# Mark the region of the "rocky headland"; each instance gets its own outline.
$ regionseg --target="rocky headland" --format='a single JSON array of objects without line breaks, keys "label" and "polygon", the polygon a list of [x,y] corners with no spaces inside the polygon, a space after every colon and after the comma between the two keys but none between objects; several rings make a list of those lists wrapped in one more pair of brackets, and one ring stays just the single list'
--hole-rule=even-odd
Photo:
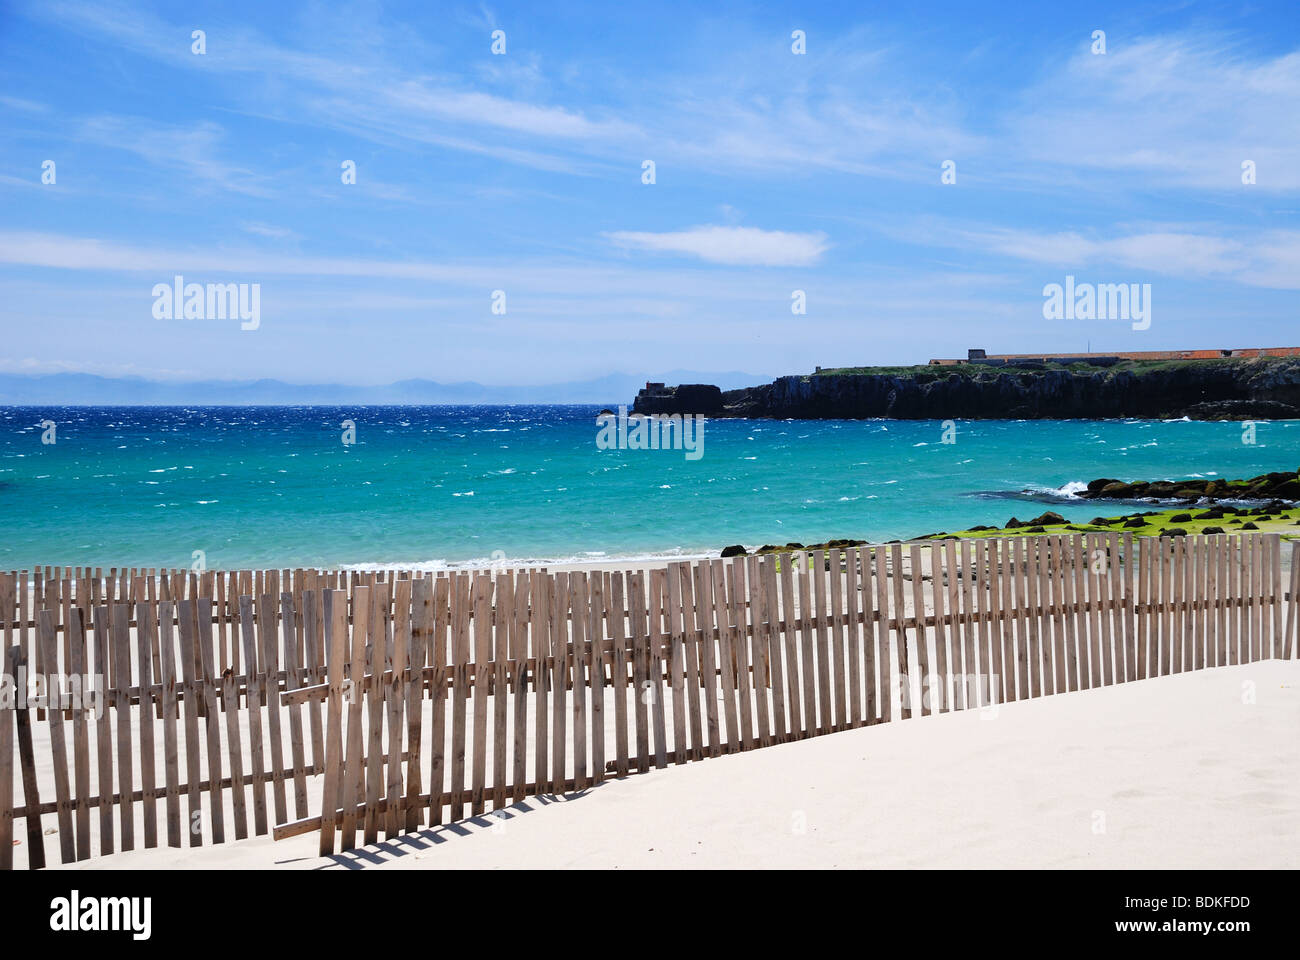
[{"label": "rocky headland", "polygon": [[839,368],[803,375],[781,377],[767,384],[727,392],[709,384],[657,385],[639,393],[632,412],[644,414],[701,414],[717,417],[793,419],[1027,419],[1188,418],[1204,420],[1300,419],[1300,357],[1259,357],[1202,360],[1124,361],[1102,368],[1084,363],[987,366],[976,363],[941,366]]}]

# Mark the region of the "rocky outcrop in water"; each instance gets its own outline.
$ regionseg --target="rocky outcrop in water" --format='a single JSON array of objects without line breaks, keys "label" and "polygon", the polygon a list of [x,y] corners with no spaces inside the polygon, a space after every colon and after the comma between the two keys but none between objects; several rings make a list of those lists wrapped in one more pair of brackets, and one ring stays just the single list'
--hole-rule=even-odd
[{"label": "rocky outcrop in water", "polygon": [[1278,471],[1257,476],[1253,478],[1232,480],[1197,478],[1180,480],[1136,481],[1130,482],[1107,478],[1096,478],[1076,495],[1085,499],[1124,500],[1171,500],[1202,501],[1266,500],[1271,502],[1300,501],[1300,477],[1295,471]]},{"label": "rocky outcrop in water", "polygon": [[698,413],[725,417],[793,419],[1021,419],[1190,418],[1208,420],[1300,418],[1300,357],[1123,363],[1105,370],[1088,367],[1048,367],[1036,370],[968,366],[899,368],[888,372],[848,371],[781,377],[769,384],[725,392],[706,385],[668,386],[638,397],[633,410],[638,413]]}]

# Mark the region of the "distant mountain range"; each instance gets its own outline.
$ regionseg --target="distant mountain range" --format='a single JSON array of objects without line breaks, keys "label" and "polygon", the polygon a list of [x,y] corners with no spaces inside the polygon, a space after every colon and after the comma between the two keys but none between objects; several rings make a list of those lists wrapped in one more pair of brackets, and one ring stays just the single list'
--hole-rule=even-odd
[{"label": "distant mountain range", "polygon": [[647,380],[674,384],[699,382],[718,385],[725,389],[737,389],[761,382],[768,378],[740,372],[701,372],[674,370],[656,374],[639,375],[616,373],[592,380],[540,385],[488,385],[475,382],[442,383],[423,379],[411,379],[375,386],[332,384],[294,384],[272,379],[248,381],[158,381],[135,377],[109,378],[90,374],[70,373],[31,375],[0,373],[0,405],[57,405],[80,406],[115,405],[256,405],[417,404],[525,404],[532,403],[629,405]]}]

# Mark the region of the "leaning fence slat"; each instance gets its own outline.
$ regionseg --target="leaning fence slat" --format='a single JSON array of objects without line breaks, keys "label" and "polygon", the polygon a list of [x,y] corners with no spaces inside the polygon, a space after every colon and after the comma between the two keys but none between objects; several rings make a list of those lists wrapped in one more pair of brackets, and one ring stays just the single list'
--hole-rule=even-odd
[{"label": "leaning fence slat", "polygon": [[811,602],[810,614],[813,624],[814,658],[809,661],[810,667],[815,661],[817,681],[817,727],[809,733],[823,734],[831,732],[833,727],[831,664],[831,650],[828,635],[829,613],[827,601],[827,557],[825,551],[817,550],[812,553],[806,568],[808,576],[802,581],[805,586],[811,579],[812,591],[808,598]]},{"label": "leaning fence slat", "polygon": [[[492,625],[493,654],[492,659],[493,749],[492,799],[494,812],[506,806],[508,730],[509,641],[511,632],[514,628],[514,594],[512,581],[508,572],[496,575],[495,603]],[[419,716],[412,718],[409,739],[412,749],[418,750]],[[421,667],[422,661],[418,663],[413,658],[413,665]],[[413,644],[412,657],[418,652]],[[408,709],[412,709],[411,701],[408,697]],[[575,697],[579,694],[575,682]]]},{"label": "leaning fence slat", "polygon": [[786,703],[789,716],[788,740],[802,739],[808,726],[804,719],[807,708],[803,704],[802,691],[804,687],[800,673],[798,633],[798,623],[796,619],[796,600],[794,592],[794,566],[797,562],[797,554],[788,553],[780,555],[777,561],[780,583],[779,623],[782,639],[787,689]]},{"label": "leaning fence slat", "polygon": [[[295,818],[300,820],[308,817],[306,790],[305,751],[301,703],[295,702],[287,705],[290,731],[290,748],[294,789]],[[282,621],[284,625],[285,683],[286,692],[302,686],[302,676],[294,627],[295,621],[295,595],[291,592],[281,592]],[[307,600],[305,594],[299,601],[305,612]]]},{"label": "leaning fence slat", "polygon": [[588,650],[588,670],[591,687],[591,773],[593,782],[602,783],[605,777],[605,664],[606,660],[602,616],[604,603],[602,577],[596,572],[589,579],[585,596],[588,612],[586,631]]},{"label": "leaning fence slat", "polygon": [[[667,587],[668,625],[671,641],[671,652],[669,664],[673,697],[673,727],[674,758],[677,764],[686,764],[690,753],[688,738],[686,714],[686,702],[687,694],[685,641],[682,609],[680,564],[669,564],[666,573]],[[595,738],[595,725],[599,718],[593,705],[593,743]],[[593,671],[593,698],[596,694],[597,681]]]},{"label": "leaning fence slat", "polygon": [[370,675],[366,686],[366,739],[362,826],[364,843],[368,845],[377,842],[380,817],[380,806],[384,793],[384,773],[383,736],[385,693],[384,674],[389,655],[388,630],[391,581],[379,580],[371,588],[368,620],[370,624],[366,660]]},{"label": "leaning fence slat", "polygon": [[611,675],[614,703],[615,729],[615,759],[617,776],[625,776],[629,771],[629,746],[628,689],[627,636],[625,632],[624,582],[622,572],[616,572],[609,575],[607,582],[608,588],[605,595],[607,627],[612,639]]},{"label": "leaning fence slat", "polygon": [[548,732],[549,728],[547,694],[549,683],[548,659],[550,650],[549,627],[550,592],[546,589],[549,584],[546,576],[539,571],[532,571],[530,577],[530,630],[533,689],[533,710],[534,732],[533,751],[534,782],[539,793],[545,790],[548,779]]},{"label": "leaning fence slat", "polygon": [[1271,534],[1267,537],[1270,562],[1270,582],[1269,586],[1270,606],[1272,614],[1271,633],[1272,640],[1270,658],[1281,658],[1283,654],[1284,639],[1283,626],[1283,605],[1284,599],[1281,569],[1281,539],[1279,535]]},{"label": "leaning fence slat", "polygon": [[[567,662],[569,643],[567,616],[569,604],[569,574],[557,573],[551,577],[551,588],[548,600],[550,647],[551,727],[551,779],[549,790],[553,795],[562,796],[566,792],[567,744]],[[539,793],[543,789],[539,783]]]},{"label": "leaning fence slat", "polygon": [[[422,746],[423,708],[425,668],[428,661],[428,647],[432,626],[432,579],[428,574],[411,580],[411,628],[409,646],[410,677],[407,687],[406,713],[407,717],[407,760],[404,803],[406,811],[405,829],[409,832],[417,830],[423,823],[421,751]],[[497,694],[505,703],[504,680]],[[505,780],[503,774],[499,782],[504,791]]]},{"label": "leaning fence slat", "polygon": [[[450,625],[450,595],[452,581],[450,577],[439,577],[434,584],[434,629],[429,650],[430,661],[432,666],[430,757],[430,825],[442,824],[442,811],[446,782],[446,714],[448,695],[448,680],[455,678],[449,671],[448,632]],[[524,777],[516,777],[516,790],[522,790]],[[522,751],[517,742],[517,758]],[[522,794],[517,792],[516,799],[522,799]]]},{"label": "leaning fence slat", "polygon": [[1295,641],[1297,617],[1297,608],[1300,603],[1300,542],[1294,542],[1292,547],[1290,588],[1288,598],[1285,631],[1281,654],[1282,659],[1291,661],[1296,645]]},{"label": "leaning fence slat", "polygon": [[738,752],[740,744],[736,698],[736,680],[734,666],[732,636],[728,621],[726,602],[725,572],[722,559],[711,561],[702,561],[701,566],[706,568],[706,581],[709,585],[711,604],[704,605],[705,611],[710,611],[717,630],[717,641],[719,676],[723,706],[722,712],[725,732],[724,752],[733,753]]},{"label": "leaning fence slat", "polygon": [[[0,870],[13,870],[14,824],[14,716],[19,708],[15,705],[14,709],[0,709]],[[5,676],[17,677],[17,663],[21,653],[21,646],[7,642],[4,652]],[[8,608],[5,613],[6,619],[13,613]],[[25,802],[30,805],[31,800],[25,797]]]},{"label": "leaning fence slat", "polygon": [[74,762],[74,778],[77,860],[88,859],[91,855],[90,806],[90,746],[86,719],[89,705],[96,702],[93,677],[88,662],[85,623],[89,606],[74,607],[68,626],[70,633],[70,664],[73,698],[71,721],[73,728]]},{"label": "leaning fence slat", "polygon": [[830,586],[830,607],[831,613],[830,636],[832,659],[834,717],[831,723],[831,730],[847,729],[849,725],[847,712],[846,683],[847,666],[844,643],[845,626],[843,555],[839,549],[828,550]]},{"label": "leaning fence slat", "polygon": [[385,703],[387,710],[388,753],[385,836],[389,840],[404,830],[406,822],[402,792],[402,762],[407,675],[411,628],[411,580],[401,579],[394,583],[393,636],[391,663],[391,679],[385,686]]},{"label": "leaning fence slat", "polygon": [[261,691],[258,681],[258,657],[255,633],[254,598],[243,594],[239,599],[240,626],[245,664],[250,756],[252,769],[251,780],[254,831],[256,835],[265,835],[268,829],[266,806],[266,777],[262,724]]},{"label": "leaning fence slat", "polygon": [[159,641],[161,674],[160,678],[161,690],[165,779],[165,813],[167,846],[177,848],[181,847],[180,794],[179,786],[176,679],[175,639],[173,629],[174,602],[162,601],[159,605]]},{"label": "leaning fence slat", "polygon": [[[649,768],[649,705],[646,698],[651,695],[647,689],[648,679],[649,638],[648,633],[644,575],[638,572],[631,572],[627,578],[629,629],[632,651],[632,661],[635,735],[637,770],[645,773]],[[568,591],[568,575],[556,575],[564,593]],[[563,735],[556,733],[555,741],[562,746],[564,742]],[[563,723],[563,711],[557,713],[557,722]]]},{"label": "leaning fence slat", "polygon": [[712,622],[711,608],[712,604],[711,568],[707,561],[694,566],[695,586],[694,618],[700,653],[700,671],[703,687],[707,740],[707,756],[716,757],[722,753],[721,734],[718,706],[719,695],[717,649]]},{"label": "leaning fence slat", "polygon": [[891,626],[889,603],[890,593],[885,546],[874,547],[875,577],[877,596],[876,632],[878,643],[878,655],[876,661],[879,667],[880,722],[889,722],[892,716],[892,681]]},{"label": "leaning fence slat", "polygon": [[[745,559],[735,557],[727,570],[727,595],[729,630],[731,635],[732,655],[734,660],[740,723],[740,742],[742,751],[752,749],[756,744],[754,724],[754,699],[757,668],[751,677],[750,648],[751,633],[746,622],[747,613],[757,601],[757,588],[751,598],[747,592],[748,586],[745,574]],[[752,636],[756,636],[758,631],[755,625]]]},{"label": "leaning fence slat", "polygon": [[[187,782],[187,831],[190,846],[202,845],[202,830],[192,828],[195,823],[201,824],[202,806],[200,787],[200,752],[198,726],[199,679],[197,674],[198,654],[191,600],[181,600],[176,604],[180,645],[180,672],[183,686],[184,734]],[[101,774],[101,796],[105,795]],[[103,834],[103,825],[101,820],[101,838]],[[97,638],[99,625],[97,617]],[[106,723],[104,733],[108,733]]]},{"label": "leaning fence slat", "polygon": [[326,720],[323,791],[321,803],[322,816],[318,853],[323,856],[333,855],[343,751],[343,706],[344,664],[347,648],[347,599],[345,591],[334,590],[321,593],[321,605],[326,615],[324,619],[325,627],[322,639],[327,655],[327,716]]},{"label": "leaning fence slat", "polygon": [[64,724],[62,673],[56,669],[58,662],[57,642],[58,625],[57,612],[43,609],[39,616],[39,630],[46,669],[45,699],[49,733],[50,758],[53,769],[56,799],[56,810],[61,859],[64,864],[77,860],[72,810],[72,799],[69,779]]},{"label": "leaning fence slat", "polygon": [[935,681],[931,685],[935,697],[934,712],[948,712],[951,708],[951,701],[945,603],[944,543],[933,543],[929,549],[931,564],[931,581],[933,604],[935,655]]},{"label": "leaning fence slat", "polygon": [[121,801],[119,806],[121,845],[123,851],[134,850],[134,765],[131,738],[131,701],[129,693],[132,677],[129,649],[129,624],[131,616],[131,604],[116,604],[112,609],[112,625],[114,661],[114,676],[116,684],[117,742],[118,778]]},{"label": "leaning fence slat", "polygon": [[860,609],[863,600],[860,594],[859,548],[849,547],[844,551],[845,569],[845,578],[844,592],[846,600],[846,615],[849,699],[849,726],[855,728],[863,724],[862,692],[863,688],[862,659],[862,638],[864,631]]},{"label": "leaning fence slat", "polygon": [[[453,685],[452,704],[452,740],[449,817],[452,822],[462,819],[464,812],[464,795],[466,772],[467,703],[469,694],[469,666],[470,642],[469,631],[471,582],[469,575],[457,574],[452,577],[453,592],[451,596]],[[538,740],[539,753],[545,751],[545,737]]]},{"label": "leaning fence slat", "polygon": [[[270,757],[275,824],[286,823],[288,819],[282,732],[282,703],[279,687],[279,638],[280,632],[274,595],[269,593],[258,598],[257,632],[260,645],[260,661],[270,746]],[[293,614],[290,608],[283,627],[288,645],[293,645]]]},{"label": "leaning fence slat", "polygon": [[490,662],[492,658],[492,576],[478,573],[473,579],[473,632],[472,651],[474,660],[473,707],[473,748],[471,782],[471,816],[480,816],[485,810],[488,732],[488,713],[491,679]]},{"label": "leaning fence slat", "polygon": [[[650,643],[650,675],[653,681],[652,725],[654,738],[655,767],[662,770],[667,764],[667,739],[666,720],[667,680],[664,667],[665,637],[663,626],[665,595],[665,570],[655,569],[650,572],[650,600],[649,621]],[[574,687],[575,709],[575,758],[581,756],[581,748],[576,744],[580,729],[577,712],[577,704],[585,700],[585,684],[582,680],[581,658],[578,653],[578,640],[582,635],[579,614],[575,606],[573,622],[575,635]]]},{"label": "leaning fence slat", "polygon": [[[367,644],[370,624],[371,587],[358,585],[353,589],[352,604],[353,611],[349,663],[349,695],[347,699],[347,715],[346,750],[342,780],[342,809],[340,848],[344,852],[356,847],[357,807],[362,798],[364,733],[362,712]],[[345,606],[336,602],[335,607]]]},{"label": "leaning fence slat", "polygon": [[[912,578],[913,617],[915,624],[915,640],[917,655],[918,682],[916,686],[920,699],[921,716],[931,715],[931,675],[925,610],[922,547],[918,544],[912,544],[909,549]],[[909,681],[908,690],[912,687]]]},{"label": "leaning fence slat", "polygon": [[[528,638],[530,595],[530,576],[525,572],[520,572],[516,578],[514,593],[514,628],[512,636],[511,671],[513,684],[512,801],[518,802],[524,799],[527,773],[528,651]],[[593,773],[599,779],[603,762],[599,767],[593,767]],[[593,689],[593,700],[598,699],[598,692]]]},{"label": "leaning fence slat", "polygon": [[[798,679],[794,676],[795,664],[786,660],[783,651],[790,633],[788,626],[790,618],[782,616],[780,591],[777,578],[778,568],[783,562],[781,558],[768,555],[759,561],[766,594],[768,662],[771,670],[772,698],[772,730],[778,744],[795,739],[799,721]],[[784,561],[787,571],[790,564],[787,556]]]},{"label": "leaning fence slat", "polygon": [[576,572],[570,576],[569,589],[569,614],[573,636],[572,657],[572,708],[574,771],[574,790],[580,793],[588,787],[587,704],[588,679],[590,656],[587,640],[588,617],[587,580],[585,573]]},{"label": "leaning fence slat", "polygon": [[[41,869],[46,865],[39,792],[31,728],[31,711],[28,698],[24,697],[14,710],[19,760],[23,790],[27,843],[28,865],[30,869]],[[19,645],[10,649],[8,660],[10,676],[16,676],[29,665],[26,652]],[[34,643],[40,647],[39,627]]]},{"label": "leaning fence slat", "polygon": [[980,700],[981,706],[1001,702],[1009,679],[1005,674],[1010,665],[1003,665],[1004,646],[999,641],[998,630],[1009,636],[1011,632],[1003,627],[998,602],[999,565],[998,552],[1006,546],[995,539],[975,542],[974,584],[980,661],[983,674]]}]

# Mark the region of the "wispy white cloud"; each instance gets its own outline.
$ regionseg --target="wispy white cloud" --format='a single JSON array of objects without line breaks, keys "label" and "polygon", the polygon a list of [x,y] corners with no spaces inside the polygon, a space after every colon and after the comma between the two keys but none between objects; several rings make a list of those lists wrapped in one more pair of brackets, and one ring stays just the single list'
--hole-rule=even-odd
[{"label": "wispy white cloud", "polygon": [[605,236],[622,247],[661,253],[673,253],[693,256],[711,263],[750,266],[807,266],[816,263],[828,247],[827,236],[822,233],[796,233],[735,226],[701,225],[681,231],[660,233],[627,231],[610,232]]},{"label": "wispy white cloud", "polygon": [[[1111,34],[1106,55],[1093,55],[1085,48],[1022,94],[1001,120],[1016,142],[1010,159],[1034,165],[1037,175],[1050,177],[1052,169],[1104,170],[1138,179],[1144,184],[1218,190],[1294,190],[1300,188],[1300,123],[1300,51],[1274,56],[1249,55],[1234,38],[1207,32],[1130,38]],[[1241,163],[1247,159],[1256,162],[1257,185],[1245,188],[1241,181]]]},{"label": "wispy white cloud", "polygon": [[1050,232],[1021,229],[984,229],[956,228],[925,233],[929,241],[1068,270],[1101,266],[1115,266],[1179,277],[1217,277],[1250,286],[1300,290],[1300,230],[1276,230],[1240,237],[1167,229],[1103,237],[1073,231]]},{"label": "wispy white cloud", "polygon": [[81,124],[80,139],[105,147],[126,150],[161,167],[183,170],[198,181],[251,196],[268,197],[273,194],[267,185],[269,177],[265,174],[224,163],[217,157],[226,134],[221,125],[206,120],[190,127],[162,125],[138,118],[111,116],[97,116]]}]

